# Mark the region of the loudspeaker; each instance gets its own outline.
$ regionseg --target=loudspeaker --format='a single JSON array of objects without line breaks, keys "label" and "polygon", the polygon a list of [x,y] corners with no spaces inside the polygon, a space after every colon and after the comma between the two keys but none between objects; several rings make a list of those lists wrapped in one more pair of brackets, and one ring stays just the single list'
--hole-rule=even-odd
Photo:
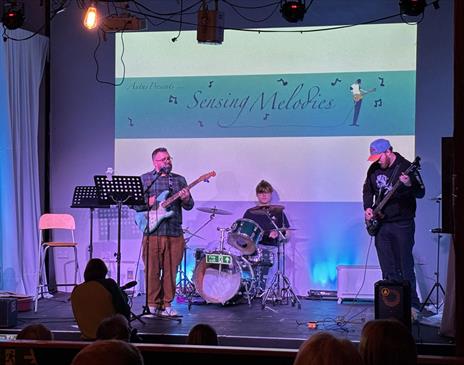
[{"label": "loudspeaker", "polygon": [[17,298],[0,298],[0,328],[16,327],[17,322]]},{"label": "loudspeaker", "polygon": [[410,330],[411,326],[411,290],[409,282],[405,281],[401,283],[384,280],[377,281],[374,286],[375,306],[375,319],[389,319],[393,318],[403,322]]},{"label": "loudspeaker", "polygon": [[453,202],[454,186],[453,182],[454,158],[454,145],[452,137],[443,137],[441,149],[442,157],[442,207],[442,219],[441,223],[442,232],[452,234],[454,231],[453,206]]}]

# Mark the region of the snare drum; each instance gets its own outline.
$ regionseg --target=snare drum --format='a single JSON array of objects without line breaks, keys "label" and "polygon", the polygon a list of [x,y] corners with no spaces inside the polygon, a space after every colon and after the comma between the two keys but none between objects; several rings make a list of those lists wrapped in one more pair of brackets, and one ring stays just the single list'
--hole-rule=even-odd
[{"label": "snare drum", "polygon": [[247,295],[250,300],[255,293],[255,282],[253,269],[248,261],[238,256],[235,256],[225,251],[213,251],[211,252],[205,252],[203,257],[197,264],[194,270],[193,277],[193,281],[198,294],[209,303],[219,303],[223,304],[230,303],[235,303],[238,299]]},{"label": "snare drum", "polygon": [[262,245],[258,245],[255,252],[251,255],[244,255],[244,258],[250,262],[253,267],[257,265],[262,266],[266,266],[270,267],[273,266],[274,260],[274,256],[273,252],[264,246],[264,248]]},{"label": "snare drum", "polygon": [[237,220],[232,226],[230,231],[228,235],[228,244],[238,249],[242,254],[246,255],[250,255],[254,253],[256,249],[256,246],[261,239],[263,234],[262,228],[254,221],[246,218],[242,218]]}]

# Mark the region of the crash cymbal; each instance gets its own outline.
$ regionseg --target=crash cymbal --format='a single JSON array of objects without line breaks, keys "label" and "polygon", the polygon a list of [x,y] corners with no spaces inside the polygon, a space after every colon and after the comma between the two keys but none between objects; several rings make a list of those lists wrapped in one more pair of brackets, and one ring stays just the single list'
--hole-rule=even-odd
[{"label": "crash cymbal", "polygon": [[216,208],[216,207],[211,208],[209,207],[199,207],[196,209],[202,212],[213,214],[224,215],[231,215],[232,213],[232,212]]}]

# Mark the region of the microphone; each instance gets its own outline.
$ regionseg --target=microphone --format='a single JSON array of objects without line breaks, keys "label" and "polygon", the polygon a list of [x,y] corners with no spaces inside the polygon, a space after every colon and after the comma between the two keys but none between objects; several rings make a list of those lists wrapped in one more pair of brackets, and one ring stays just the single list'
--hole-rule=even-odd
[{"label": "microphone", "polygon": [[112,181],[113,173],[113,169],[112,167],[108,167],[105,173],[106,177],[108,181]]},{"label": "microphone", "polygon": [[121,290],[126,290],[136,286],[137,285],[137,281],[133,280],[135,281],[131,281],[127,283],[122,286],[121,285]]}]

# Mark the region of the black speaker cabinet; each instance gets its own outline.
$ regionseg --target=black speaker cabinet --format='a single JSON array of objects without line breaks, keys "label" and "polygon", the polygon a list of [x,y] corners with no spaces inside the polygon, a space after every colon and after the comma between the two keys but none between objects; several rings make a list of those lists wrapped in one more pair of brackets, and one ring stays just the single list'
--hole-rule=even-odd
[{"label": "black speaker cabinet", "polygon": [[410,329],[411,327],[411,297],[410,293],[411,291],[409,282],[405,281],[401,283],[384,280],[382,280],[375,283],[375,319],[396,319],[402,322]]},{"label": "black speaker cabinet", "polygon": [[16,326],[17,322],[17,298],[0,298],[0,328],[5,328],[12,327]]}]

